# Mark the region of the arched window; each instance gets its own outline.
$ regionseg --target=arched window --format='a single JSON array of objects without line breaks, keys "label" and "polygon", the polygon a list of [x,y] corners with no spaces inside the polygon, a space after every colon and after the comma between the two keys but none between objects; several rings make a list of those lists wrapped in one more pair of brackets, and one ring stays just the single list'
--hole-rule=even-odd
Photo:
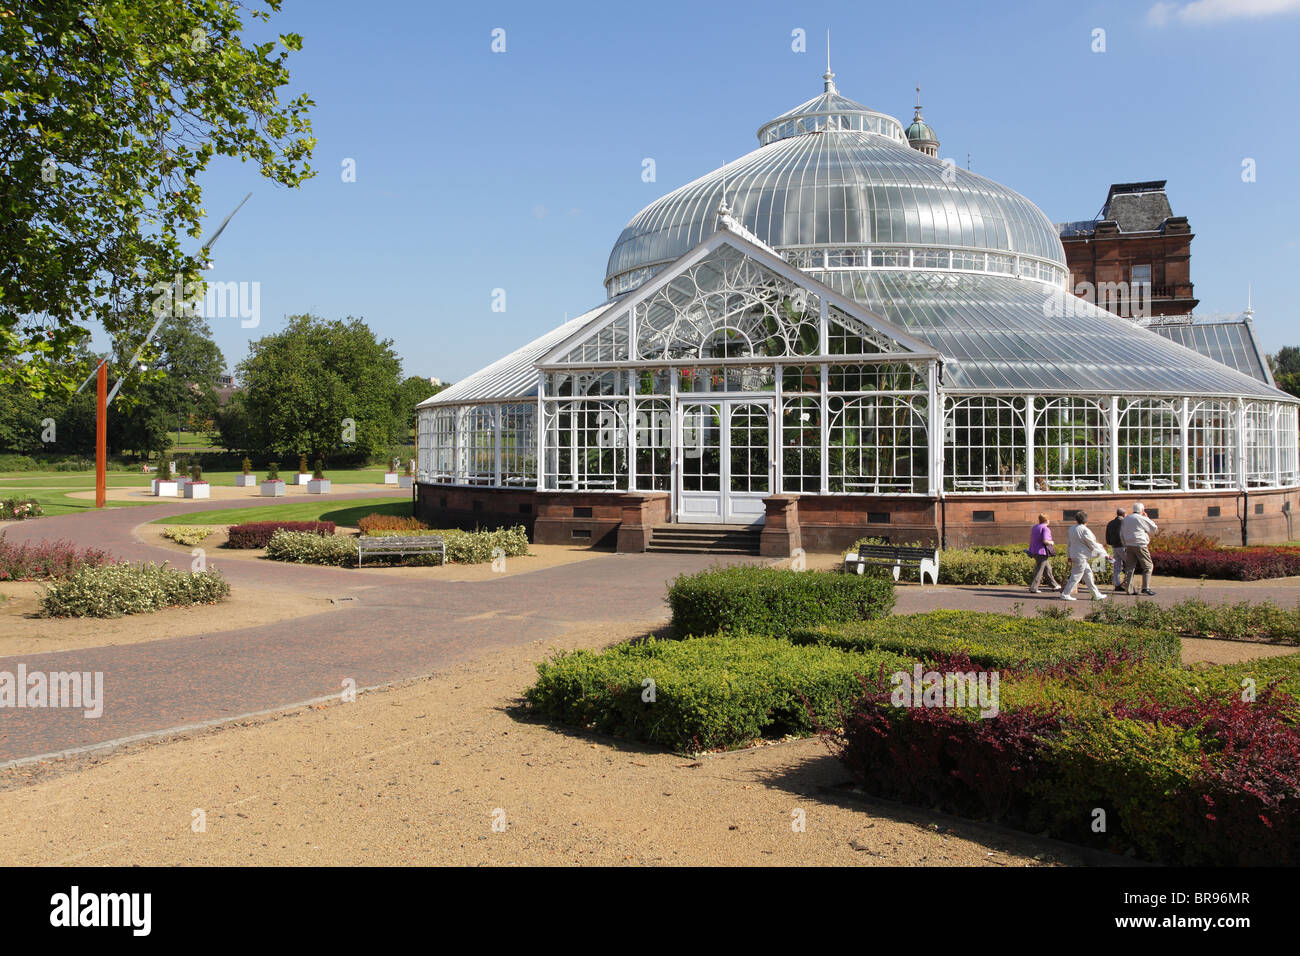
[{"label": "arched window", "polygon": [[783,404],[781,422],[781,491],[788,493],[819,493],[821,486],[822,443],[821,438],[822,406],[820,397],[787,398]]},{"label": "arched window", "polygon": [[1106,491],[1110,484],[1109,464],[1110,450],[1108,413],[1096,399],[1077,397],[1038,399],[1035,419],[1035,491]]},{"label": "arched window", "polygon": [[1194,491],[1237,487],[1236,463],[1237,447],[1233,408],[1228,402],[1207,400],[1192,403],[1188,423],[1188,464],[1190,488]]},{"label": "arched window", "polygon": [[1025,490],[1024,399],[989,396],[973,396],[948,400],[945,421],[945,490],[956,492],[1004,492]]},{"label": "arched window", "polygon": [[928,489],[928,434],[925,409],[926,399],[881,395],[849,399],[834,396],[830,400],[829,450],[830,492],[878,494],[901,493],[925,493]]},{"label": "arched window", "polygon": [[1247,404],[1245,408],[1246,479],[1248,487],[1268,487],[1276,484],[1275,467],[1275,457],[1277,438],[1273,416],[1274,404],[1257,402]]},{"label": "arched window", "polygon": [[1181,404],[1167,400],[1140,399],[1136,400],[1121,400],[1118,434],[1119,476],[1121,490],[1171,490],[1180,488],[1182,480],[1182,439]]}]

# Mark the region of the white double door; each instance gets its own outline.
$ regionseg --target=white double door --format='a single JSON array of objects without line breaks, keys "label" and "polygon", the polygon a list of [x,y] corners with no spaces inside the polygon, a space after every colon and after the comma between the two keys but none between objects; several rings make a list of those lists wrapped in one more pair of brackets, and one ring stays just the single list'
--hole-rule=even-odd
[{"label": "white double door", "polygon": [[758,524],[763,522],[765,513],[764,498],[772,494],[774,483],[772,440],[772,399],[718,399],[706,401],[679,401],[677,421],[677,521]]}]

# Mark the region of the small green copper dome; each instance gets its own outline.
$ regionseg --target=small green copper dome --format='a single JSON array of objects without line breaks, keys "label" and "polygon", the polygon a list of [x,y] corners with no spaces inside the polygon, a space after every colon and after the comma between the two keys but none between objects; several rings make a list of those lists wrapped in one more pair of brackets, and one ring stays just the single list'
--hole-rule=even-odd
[{"label": "small green copper dome", "polygon": [[918,117],[905,129],[905,135],[909,143],[937,143],[938,139],[932,128]]}]

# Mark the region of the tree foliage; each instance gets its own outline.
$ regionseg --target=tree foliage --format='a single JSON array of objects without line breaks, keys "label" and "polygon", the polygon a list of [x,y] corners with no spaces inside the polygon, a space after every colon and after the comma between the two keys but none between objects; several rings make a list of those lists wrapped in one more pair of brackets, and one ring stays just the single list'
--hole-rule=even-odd
[{"label": "tree foliage", "polygon": [[243,428],[242,449],[285,456],[301,454],[328,459],[333,451],[370,455],[394,443],[406,441],[404,411],[400,406],[401,365],[390,340],[379,340],[362,319],[328,321],[306,314],[289,317],[285,331],[255,340],[237,371],[244,394],[221,419],[223,436]]},{"label": "tree foliage", "polygon": [[0,381],[19,381],[37,392],[70,384],[68,356],[96,324],[112,336],[114,353],[129,355],[152,322],[147,306],[154,283],[198,276],[198,248],[184,237],[200,238],[203,215],[199,177],[216,155],[255,162],[266,178],[293,187],[312,174],[308,162],[314,143],[307,114],[312,102],[304,94],[282,103],[279,92],[288,85],[287,53],[301,48],[301,37],[289,32],[263,43],[244,42],[245,18],[266,22],[281,0],[257,0],[258,10],[229,0],[9,0],[0,10],[0,276]]}]

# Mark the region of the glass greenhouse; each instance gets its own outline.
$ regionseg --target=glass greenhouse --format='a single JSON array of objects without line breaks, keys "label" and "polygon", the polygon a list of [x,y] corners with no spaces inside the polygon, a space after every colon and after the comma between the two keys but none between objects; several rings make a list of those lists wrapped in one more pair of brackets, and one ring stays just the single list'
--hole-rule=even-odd
[{"label": "glass greenhouse", "polygon": [[761,523],[766,499],[778,493],[869,498],[1132,493],[1186,494],[1209,491],[1292,488],[1300,484],[1296,400],[1260,380],[1070,295],[1064,254],[1052,222],[1023,195],[909,147],[900,123],[839,95],[828,73],[825,92],[759,129],[759,149],[657,200],[631,220],[612,250],[605,279],[609,300],[419,405],[418,480],[423,485],[482,486],[555,492],[667,494],[672,521]]}]

